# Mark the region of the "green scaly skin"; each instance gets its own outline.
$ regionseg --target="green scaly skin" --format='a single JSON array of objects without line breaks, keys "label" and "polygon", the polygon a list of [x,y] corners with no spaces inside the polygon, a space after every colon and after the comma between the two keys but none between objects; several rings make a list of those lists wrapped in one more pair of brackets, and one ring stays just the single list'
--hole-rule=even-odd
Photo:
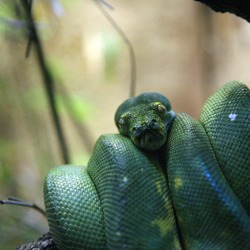
[{"label": "green scaly skin", "polygon": [[44,192],[46,211],[52,236],[59,249],[196,249],[226,250],[231,249],[250,249],[250,90],[240,82],[230,82],[211,96],[204,106],[199,122],[185,114],[174,114],[168,100],[161,95],[154,93],[147,93],[125,101],[118,109],[115,116],[115,121],[120,134],[104,135],[98,139],[93,154],[87,167],[67,165],[52,169],[46,177]]}]

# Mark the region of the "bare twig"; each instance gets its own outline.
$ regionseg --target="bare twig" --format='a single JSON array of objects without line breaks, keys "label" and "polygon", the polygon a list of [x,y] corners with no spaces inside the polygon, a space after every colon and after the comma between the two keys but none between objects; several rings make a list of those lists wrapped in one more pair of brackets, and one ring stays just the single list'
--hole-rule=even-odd
[{"label": "bare twig", "polygon": [[114,8],[111,4],[104,0],[99,0],[100,2],[101,3],[111,10],[114,10]]},{"label": "bare twig", "polygon": [[[29,35],[28,42],[26,50],[25,57],[28,58],[30,53],[31,48],[33,39],[32,37],[32,33],[33,32],[29,31]],[[28,3],[29,8],[29,12],[30,14],[32,10],[32,6],[33,0],[30,0]]]},{"label": "bare twig", "polygon": [[57,135],[59,141],[59,145],[64,164],[65,163],[66,164],[70,162],[68,149],[65,137],[63,131],[60,118],[58,114],[55,97],[55,87],[54,80],[48,68],[45,60],[44,55],[43,49],[37,32],[35,24],[33,20],[30,4],[27,0],[21,0],[29,23],[30,37],[32,37],[32,41],[35,46],[35,48],[42,74],[46,91],[50,106],[51,113]]},{"label": "bare twig", "polygon": [[31,203],[17,199],[17,198],[10,197],[6,200],[0,200],[0,204],[4,205],[6,204],[10,205],[14,205],[28,207],[34,209],[39,212],[46,217],[46,215],[45,211],[35,204],[33,203]]},{"label": "bare twig", "polygon": [[136,79],[136,62],[135,53],[132,45],[130,41],[124,32],[111,16],[109,14],[100,2],[99,0],[94,0],[94,1],[97,5],[98,8],[102,13],[105,17],[110,23],[116,31],[121,37],[127,46],[129,50],[129,51],[131,70],[130,90],[130,97],[132,97],[135,95]]}]

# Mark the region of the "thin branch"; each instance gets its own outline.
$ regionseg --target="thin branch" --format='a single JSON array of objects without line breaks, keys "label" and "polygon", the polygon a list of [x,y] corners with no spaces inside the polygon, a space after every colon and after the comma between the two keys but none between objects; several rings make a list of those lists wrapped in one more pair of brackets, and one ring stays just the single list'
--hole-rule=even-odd
[{"label": "thin branch", "polygon": [[46,215],[45,211],[38,206],[36,204],[23,201],[16,198],[10,197],[6,200],[0,200],[0,204],[4,205],[6,204],[10,205],[14,205],[28,207],[34,209],[46,217]]},{"label": "thin branch", "polygon": [[59,142],[59,145],[64,164],[66,164],[70,162],[68,149],[66,141],[61,124],[60,118],[58,114],[55,97],[55,86],[53,78],[49,70],[45,61],[43,49],[36,28],[35,24],[33,20],[32,14],[30,10],[30,5],[28,1],[26,0],[21,0],[23,4],[29,24],[28,28],[30,29],[30,33],[32,38],[32,42],[34,43],[38,59],[42,74],[47,95],[49,102],[52,117]]},{"label": "thin branch", "polygon": [[[25,55],[26,58],[28,58],[30,53],[33,40],[32,36],[32,32],[30,30],[29,32],[29,36],[27,45]],[[33,0],[30,0],[28,4],[29,6],[29,12],[30,14],[32,10],[32,6]]]},{"label": "thin branch", "polygon": [[100,2],[101,3],[111,10],[114,10],[114,8],[111,4],[104,0],[99,0]]},{"label": "thin branch", "polygon": [[130,91],[130,97],[131,97],[135,96],[136,78],[136,62],[135,53],[132,45],[130,41],[124,32],[115,21],[109,14],[100,2],[99,0],[94,0],[94,1],[98,7],[98,8],[113,27],[116,31],[121,37],[127,46],[129,50],[130,61],[131,69]]}]

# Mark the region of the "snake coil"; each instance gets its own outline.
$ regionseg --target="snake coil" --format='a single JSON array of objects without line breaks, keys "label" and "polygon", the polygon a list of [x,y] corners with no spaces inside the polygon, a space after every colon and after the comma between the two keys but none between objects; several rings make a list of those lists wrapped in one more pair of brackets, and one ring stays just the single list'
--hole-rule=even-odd
[{"label": "snake coil", "polygon": [[115,121],[120,134],[103,135],[97,141],[92,155],[87,167],[68,165],[53,168],[46,177],[44,188],[44,198],[49,225],[52,236],[59,249],[198,249],[224,250],[233,249],[250,249],[250,91],[244,84],[234,81],[225,85],[211,96],[205,104],[198,121],[185,114],[174,114],[168,99],[157,93],[146,93],[126,101],[116,110]]}]

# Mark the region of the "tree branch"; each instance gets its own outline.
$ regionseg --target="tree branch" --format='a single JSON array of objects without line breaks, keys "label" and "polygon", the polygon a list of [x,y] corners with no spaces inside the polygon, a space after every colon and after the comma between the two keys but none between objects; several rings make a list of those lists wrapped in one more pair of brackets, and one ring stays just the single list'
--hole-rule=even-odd
[{"label": "tree branch", "polygon": [[54,80],[51,73],[48,68],[45,58],[42,46],[36,27],[35,22],[34,24],[31,8],[32,3],[27,0],[21,0],[28,22],[28,26],[30,34],[29,40],[26,52],[26,56],[28,56],[32,42],[34,45],[42,75],[44,81],[44,85],[47,95],[50,107],[51,114],[54,125],[57,135],[60,149],[63,161],[66,164],[70,162],[69,155],[69,151],[67,145],[65,136],[63,130],[61,121],[58,112],[55,95],[55,85]]},{"label": "tree branch", "polygon": [[250,22],[250,1],[248,0],[204,0],[195,0],[203,3],[207,5],[215,11],[218,12],[223,12],[221,13],[229,12],[234,14]]},{"label": "tree branch", "polygon": [[46,216],[46,214],[44,210],[39,207],[35,204],[33,203],[27,202],[11,197],[10,197],[6,200],[0,200],[0,204],[4,205],[5,204],[21,206],[32,208],[39,212],[43,215]]},{"label": "tree branch", "polygon": [[50,231],[42,236],[36,241],[30,242],[32,243],[22,244],[22,245],[17,247],[16,250],[50,250],[59,250],[56,247],[51,235],[50,236]]}]

